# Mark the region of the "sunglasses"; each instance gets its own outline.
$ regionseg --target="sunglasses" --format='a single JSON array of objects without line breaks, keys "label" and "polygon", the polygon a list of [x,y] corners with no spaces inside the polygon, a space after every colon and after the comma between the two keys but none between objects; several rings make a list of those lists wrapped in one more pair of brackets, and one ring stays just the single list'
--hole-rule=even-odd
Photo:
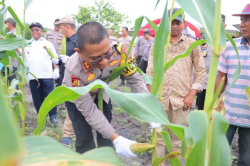
[{"label": "sunglasses", "polygon": [[38,32],[41,30],[39,29],[31,29],[31,32],[36,32],[34,31]]},{"label": "sunglasses", "polygon": [[92,65],[96,65],[100,63],[104,57],[104,59],[109,59],[113,54],[115,50],[115,49],[110,48],[109,50],[112,49],[112,51],[110,53],[106,54],[99,58],[92,61],[88,61],[88,63]]}]

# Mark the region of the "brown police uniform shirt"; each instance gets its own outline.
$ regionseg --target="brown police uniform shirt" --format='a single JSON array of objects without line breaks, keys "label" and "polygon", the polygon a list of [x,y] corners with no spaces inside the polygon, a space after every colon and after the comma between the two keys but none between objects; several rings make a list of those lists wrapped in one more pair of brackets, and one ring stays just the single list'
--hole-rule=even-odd
[{"label": "brown police uniform shirt", "polygon": [[51,41],[56,50],[57,55],[59,56],[60,54],[61,43],[63,38],[63,35],[61,31],[58,31],[51,30],[47,31],[44,37],[45,39]]},{"label": "brown police uniform shirt", "polygon": [[[170,102],[174,110],[184,107],[183,99],[188,95],[190,90],[194,89],[198,91],[202,91],[203,89],[206,73],[206,71],[200,47],[195,47],[187,57],[179,59],[165,72],[164,77],[164,81],[162,97],[162,104],[165,110],[169,110],[169,104]],[[196,41],[183,35],[182,35],[176,44],[170,42],[170,46],[168,51],[167,63],[175,57],[182,54],[187,51],[187,49]],[[151,47],[149,58],[147,71],[147,75],[153,76],[153,47]],[[193,68],[194,68],[194,80],[191,85],[191,80]],[[166,46],[165,51],[166,53]]]},{"label": "brown police uniform shirt", "polygon": [[[121,55],[117,49],[109,60],[107,67],[101,71],[100,69],[91,67],[86,61],[79,57],[78,53],[73,54],[69,59],[66,64],[65,69],[65,74],[63,82],[63,86],[72,87],[83,87],[93,82],[97,79],[106,80],[110,75],[113,69],[119,66],[121,62]],[[80,96],[77,100],[71,102],[75,103],[77,108],[83,115],[88,123],[96,130],[101,133],[104,138],[110,139],[115,132],[115,130],[112,126],[108,121],[104,115],[98,108],[94,101],[97,96],[99,89],[89,92],[88,94]],[[146,86],[142,77],[139,73],[135,72],[128,76],[124,76],[131,88],[132,92],[137,93],[148,93]],[[109,103],[109,97],[105,91],[103,96],[105,103]],[[115,39],[110,40],[112,47],[116,47],[117,43]],[[125,70],[126,72],[126,67]]]}]

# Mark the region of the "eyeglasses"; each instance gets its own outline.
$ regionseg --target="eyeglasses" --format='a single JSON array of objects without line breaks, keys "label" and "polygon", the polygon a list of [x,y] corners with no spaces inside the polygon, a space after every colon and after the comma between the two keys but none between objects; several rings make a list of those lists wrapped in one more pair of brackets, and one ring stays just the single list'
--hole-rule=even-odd
[{"label": "eyeglasses", "polygon": [[100,63],[101,62],[103,58],[108,59],[112,56],[115,50],[115,49],[110,48],[109,50],[112,49],[112,51],[110,53],[106,54],[99,58],[92,61],[88,61],[88,63],[92,65],[96,65]]},{"label": "eyeglasses", "polygon": [[31,29],[31,32],[36,32],[34,31],[38,32],[41,30],[39,29]]}]

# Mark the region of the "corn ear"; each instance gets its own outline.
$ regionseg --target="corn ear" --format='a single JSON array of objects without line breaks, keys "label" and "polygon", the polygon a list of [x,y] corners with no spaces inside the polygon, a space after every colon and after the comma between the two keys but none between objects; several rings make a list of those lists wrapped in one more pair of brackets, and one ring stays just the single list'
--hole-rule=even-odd
[{"label": "corn ear", "polygon": [[137,154],[142,153],[151,149],[155,148],[155,145],[153,145],[145,143],[135,143],[134,145],[133,143],[130,147],[130,150],[135,154]]},{"label": "corn ear", "polygon": [[53,60],[55,58],[57,57],[50,51],[52,50],[49,50],[45,45],[44,48],[45,48],[47,52]]},{"label": "corn ear", "polygon": [[66,55],[66,37],[64,36],[63,35],[63,39],[62,39],[60,51],[61,55]]}]

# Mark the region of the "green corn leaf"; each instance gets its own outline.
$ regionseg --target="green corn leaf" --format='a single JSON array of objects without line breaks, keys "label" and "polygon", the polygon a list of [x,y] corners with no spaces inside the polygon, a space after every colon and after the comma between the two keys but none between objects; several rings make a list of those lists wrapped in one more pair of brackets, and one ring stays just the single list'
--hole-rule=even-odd
[{"label": "green corn leaf", "polygon": [[100,109],[103,113],[103,91],[104,93],[103,89],[99,89],[98,96],[98,105],[99,111]]},{"label": "green corn leaf", "polygon": [[161,135],[164,141],[167,148],[168,152],[171,152],[172,144],[171,138],[169,133],[167,131],[163,131],[162,130]]},{"label": "green corn leaf", "polygon": [[152,85],[153,81],[153,77],[147,75],[143,72],[141,70],[139,67],[136,67],[138,73],[142,75],[144,80],[146,84],[148,84]]},{"label": "green corn leaf", "polygon": [[57,141],[49,137],[41,136],[30,136],[22,138],[26,148],[24,155],[24,157],[21,162],[21,165],[65,165],[69,166],[84,165],[101,165],[122,166],[122,163],[120,162],[113,149],[109,147],[105,147],[92,150],[87,152],[82,155],[69,149],[69,148],[65,147]]},{"label": "green corn leaf", "polygon": [[194,143],[193,142],[193,141],[190,131],[188,127],[185,127],[184,137],[181,147],[181,154],[183,158],[187,159],[187,158],[189,155],[192,149]]},{"label": "green corn leaf", "polygon": [[9,65],[11,66],[8,66],[8,77],[12,76],[13,72],[13,66]]},{"label": "green corn leaf", "polygon": [[154,65],[153,72],[153,84],[151,88],[151,93],[154,95],[156,95],[161,84],[163,77],[164,79],[164,73],[163,75],[164,69],[164,67],[165,45],[167,41],[170,30],[169,23],[168,15],[167,11],[168,1],[166,1],[166,3],[163,16],[161,21],[160,26],[157,32],[155,39],[153,53],[153,67]]},{"label": "green corn leaf", "polygon": [[20,115],[23,122],[24,121],[26,116],[26,110],[24,108],[22,103],[18,101],[17,100],[19,111],[20,111]]},{"label": "green corn leaf", "polygon": [[157,0],[157,2],[155,6],[155,10],[158,5],[160,1],[161,0]]},{"label": "green corn leaf", "polygon": [[[191,165],[195,166],[200,165],[207,165],[205,164],[206,158],[206,149],[207,145],[208,129],[208,121],[207,117],[206,112],[202,111],[192,111],[189,115],[188,120],[189,128],[194,142],[194,146],[191,151],[186,161],[186,165]],[[199,157],[197,157],[197,154],[199,154]]]},{"label": "green corn leaf", "polygon": [[0,103],[1,107],[0,116],[0,139],[1,137],[0,146],[0,165],[13,166],[13,163],[18,163],[20,160],[21,155],[22,147],[20,140],[20,138],[16,123],[11,114],[10,108],[6,105],[6,101],[4,93],[5,92],[4,87],[1,80],[0,81]]},{"label": "green corn leaf", "polygon": [[178,152],[171,152],[168,154],[163,158],[159,158],[155,159],[155,162],[151,165],[154,166],[159,166],[160,164],[161,163],[166,160],[169,159],[179,156],[181,154]]},{"label": "green corn leaf", "polygon": [[[179,15],[184,12],[182,8],[179,8],[171,17],[171,21],[172,21]],[[183,16],[183,15],[182,14],[182,16]]]},{"label": "green corn leaf", "polygon": [[[16,37],[14,38],[10,38],[2,40],[0,40],[0,51],[6,51],[6,50],[8,51],[13,50],[17,48],[22,48],[22,38],[20,37]],[[30,41],[25,40],[25,46],[29,45],[30,43]]]},{"label": "green corn leaf", "polygon": [[31,4],[33,0],[26,0],[25,7],[25,11],[27,9],[30,4]]},{"label": "green corn leaf", "polygon": [[177,157],[173,158],[171,158],[170,161],[170,165],[173,166],[182,166],[182,164],[179,158]]},{"label": "green corn leaf", "polygon": [[206,43],[206,40],[200,40],[195,42],[187,49],[187,50],[184,54],[176,56],[170,61],[165,64],[164,69],[165,73],[178,59],[187,57],[191,52],[194,48],[202,44]]},{"label": "green corn leaf", "polygon": [[211,103],[208,109],[208,111],[212,111],[212,109],[213,109],[216,102],[219,96],[221,91],[224,84],[225,78],[223,77],[220,81],[219,85],[214,95]]},{"label": "green corn leaf", "polygon": [[[8,9],[8,6],[3,6],[2,10],[1,8],[0,11],[0,35],[1,33],[1,32],[5,30],[5,23],[4,25],[5,17],[6,13]],[[1,45],[0,47],[1,49]]]},{"label": "green corn leaf", "polygon": [[8,6],[8,10],[9,12],[15,20],[17,23],[21,28],[22,29],[24,29],[24,27],[22,23],[12,8],[13,7]]},{"label": "green corn leaf", "polygon": [[[22,73],[22,69],[24,66],[22,64],[18,64],[17,71],[20,76],[19,78],[19,82],[22,82],[22,76],[23,78]],[[25,66],[25,75],[24,74],[25,79],[25,83],[29,83],[29,76],[28,78],[29,71],[29,67],[27,66]]]},{"label": "green corn leaf", "polygon": [[238,60],[238,63],[237,68],[234,74],[233,73],[233,78],[231,83],[223,93],[222,96],[233,86],[240,76],[241,71],[241,67],[239,55],[237,47],[234,41],[231,37],[230,35],[226,34],[226,36],[229,40],[233,46],[236,52]]},{"label": "green corn leaf", "polygon": [[19,24],[17,24],[16,27],[16,35],[17,37],[21,37],[21,30]]},{"label": "green corn leaf", "polygon": [[125,65],[118,67],[117,67],[113,69],[111,74],[108,79],[105,80],[106,84],[107,83],[114,80],[115,79],[120,76],[122,72],[123,72],[125,67],[130,66],[130,64],[125,64]]},{"label": "green corn leaf", "polygon": [[145,17],[148,22],[154,31],[157,33],[158,29],[159,29],[157,25],[147,17]]},{"label": "green corn leaf", "polygon": [[131,50],[133,43],[134,45],[135,38],[136,38],[139,31],[144,17],[142,16],[138,18],[135,20],[134,32],[133,37],[130,43],[127,54],[126,55],[125,65],[127,62],[127,60]]},{"label": "green corn leaf", "polygon": [[178,125],[170,124],[166,113],[162,105],[152,94],[148,93],[127,93],[119,92],[109,88],[107,84],[100,80],[95,80],[94,82],[84,87],[69,88],[65,87],[58,87],[49,94],[46,98],[39,111],[37,122],[37,128],[34,132],[35,135],[39,135],[45,126],[46,120],[47,115],[50,110],[57,105],[66,101],[73,101],[77,99],[82,95],[87,94],[90,90],[98,88],[104,88],[107,93],[113,102],[119,107],[135,118],[147,122],[158,122],[163,124],[170,125],[174,128],[174,126],[180,126]]},{"label": "green corn leaf", "polygon": [[208,135],[212,137],[211,144],[211,149],[209,155],[209,157],[207,157],[208,162],[208,166],[220,165],[221,166],[227,166],[231,165],[231,160],[230,162],[231,156],[230,151],[230,147],[228,143],[228,141],[226,137],[226,133],[228,129],[229,125],[229,122],[225,116],[216,111],[213,111],[212,118],[212,130],[211,132],[210,130]]}]

